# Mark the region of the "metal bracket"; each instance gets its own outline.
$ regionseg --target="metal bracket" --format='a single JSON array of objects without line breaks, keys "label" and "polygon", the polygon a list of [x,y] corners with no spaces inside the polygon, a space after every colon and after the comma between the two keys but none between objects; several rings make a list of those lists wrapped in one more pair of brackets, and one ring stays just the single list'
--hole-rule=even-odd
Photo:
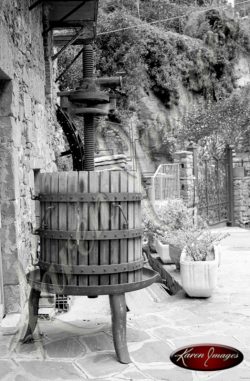
[{"label": "metal bracket", "polygon": [[123,217],[125,221],[124,225],[123,223],[123,228],[126,229],[128,229],[128,220],[122,208],[122,206],[117,203],[112,203],[112,206],[119,208],[121,213],[122,213]]},{"label": "metal bracket", "polygon": [[29,228],[30,226],[31,234],[34,235],[39,235],[39,229],[34,229],[33,226],[32,222],[28,222]]},{"label": "metal bracket", "polygon": [[30,188],[31,200],[35,200],[33,201],[37,200],[41,200],[40,199],[39,195],[35,195],[33,192],[32,188]]}]

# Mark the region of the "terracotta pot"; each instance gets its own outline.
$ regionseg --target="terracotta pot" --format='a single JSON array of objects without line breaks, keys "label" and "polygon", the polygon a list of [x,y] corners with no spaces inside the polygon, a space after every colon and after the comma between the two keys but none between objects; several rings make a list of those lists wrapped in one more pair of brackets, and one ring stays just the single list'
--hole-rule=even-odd
[{"label": "terracotta pot", "polygon": [[210,297],[217,284],[217,274],[219,262],[219,258],[218,247],[214,245],[214,259],[205,261],[191,261],[186,258],[186,249],[184,248],[181,255],[180,262],[180,266],[182,286],[185,291],[189,296],[194,297]]}]

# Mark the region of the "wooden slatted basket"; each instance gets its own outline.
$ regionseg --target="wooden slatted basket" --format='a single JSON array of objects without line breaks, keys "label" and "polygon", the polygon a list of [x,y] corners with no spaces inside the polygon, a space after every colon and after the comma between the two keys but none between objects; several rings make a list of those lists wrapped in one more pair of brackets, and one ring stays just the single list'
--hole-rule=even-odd
[{"label": "wooden slatted basket", "polygon": [[72,286],[93,286],[123,284],[141,282],[143,263],[141,241],[142,232],[141,227],[141,182],[138,174],[121,171],[111,171],[77,172],[42,173],[39,180],[40,188],[41,227],[39,231],[40,239],[40,255],[39,264],[43,281],[48,284],[54,284]]}]

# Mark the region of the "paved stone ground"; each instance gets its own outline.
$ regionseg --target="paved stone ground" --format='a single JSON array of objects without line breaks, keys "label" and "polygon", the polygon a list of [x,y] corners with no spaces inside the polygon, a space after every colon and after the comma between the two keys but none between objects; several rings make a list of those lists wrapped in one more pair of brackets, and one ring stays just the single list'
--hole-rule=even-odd
[{"label": "paved stone ground", "polygon": [[[231,235],[222,244],[222,254],[218,286],[212,297],[208,299],[196,299],[188,298],[183,291],[171,298],[157,284],[145,290],[127,294],[127,303],[130,310],[128,314],[128,345],[132,361],[130,365],[122,365],[116,361],[112,340],[108,298],[89,299],[82,297],[73,300],[71,312],[56,317],[51,321],[40,320],[36,341],[32,344],[21,345],[17,343],[18,335],[14,326],[16,316],[9,316],[2,321],[0,332],[0,380],[12,381],[61,380],[71,381],[88,379],[107,380],[158,380],[181,381],[227,381],[250,380],[250,276],[250,231],[237,228],[227,228]],[[174,349],[191,344],[210,342],[229,345],[243,351],[244,360],[238,367],[218,372],[197,372],[181,369],[170,362],[169,355]]]}]

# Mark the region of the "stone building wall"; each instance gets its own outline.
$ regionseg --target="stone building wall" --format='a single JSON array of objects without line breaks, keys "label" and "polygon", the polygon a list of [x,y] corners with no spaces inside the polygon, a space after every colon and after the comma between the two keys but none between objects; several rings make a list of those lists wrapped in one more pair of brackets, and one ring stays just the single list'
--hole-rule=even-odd
[{"label": "stone building wall", "polygon": [[31,234],[31,223],[35,228],[36,222],[35,202],[31,198],[31,190],[34,191],[37,174],[41,171],[56,171],[55,152],[59,150],[63,144],[60,131],[57,127],[51,97],[45,93],[47,75],[47,82],[53,73],[48,73],[49,64],[45,75],[44,43],[42,34],[43,26],[43,8],[39,6],[30,12],[28,8],[30,2],[26,0],[1,1],[0,24],[1,47],[0,52],[0,191],[2,229],[1,234],[2,258],[5,310],[9,312],[16,312],[20,310],[19,285],[23,277],[23,273],[31,262],[31,256],[36,257],[36,237]]}]

